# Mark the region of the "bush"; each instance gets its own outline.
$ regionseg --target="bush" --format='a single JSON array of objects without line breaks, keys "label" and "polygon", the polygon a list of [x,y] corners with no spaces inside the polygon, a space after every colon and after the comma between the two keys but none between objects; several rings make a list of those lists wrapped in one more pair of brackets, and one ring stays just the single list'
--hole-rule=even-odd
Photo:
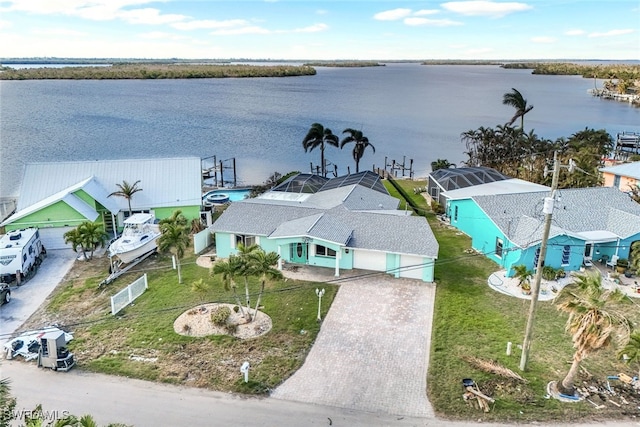
[{"label": "bush", "polygon": [[231,314],[231,310],[225,306],[220,306],[222,307],[217,307],[212,310],[211,316],[211,320],[214,325],[219,326],[225,326],[229,317]]},{"label": "bush", "polygon": [[542,276],[544,280],[550,281],[555,280],[558,273],[556,269],[550,266],[544,266],[542,270]]}]

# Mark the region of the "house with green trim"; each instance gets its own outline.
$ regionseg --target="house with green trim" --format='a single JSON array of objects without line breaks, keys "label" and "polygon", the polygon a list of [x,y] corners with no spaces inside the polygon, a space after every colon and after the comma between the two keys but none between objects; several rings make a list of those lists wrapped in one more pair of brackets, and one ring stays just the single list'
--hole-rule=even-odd
[{"label": "house with green trim", "polygon": [[424,217],[412,216],[409,212],[398,210],[399,200],[389,195],[377,174],[367,171],[330,179],[308,174],[297,174],[259,197],[232,203],[209,229],[215,234],[217,256],[224,258],[236,253],[239,242],[245,245],[257,244],[268,252],[274,251],[280,255],[279,268],[286,264],[318,266],[333,269],[337,278],[342,270],[361,269],[382,272],[398,277],[417,279],[428,282],[434,282],[434,268],[438,253],[438,244],[432,231]]},{"label": "house with green trim", "polygon": [[170,216],[175,209],[180,209],[188,219],[200,217],[202,179],[200,157],[184,157],[178,158],[110,160],[38,163],[30,163],[25,166],[16,212],[0,224],[7,231],[31,227],[39,228],[42,241],[46,249],[67,248],[62,235],[84,221],[91,221],[103,224],[107,233],[113,233],[122,228],[124,219],[129,215],[129,205],[125,198],[108,195],[120,189],[116,185],[126,181],[131,184],[140,181],[138,185],[143,190],[134,194],[131,200],[132,213],[153,213],[158,220]]},{"label": "house with green trim", "polygon": [[[552,222],[544,265],[567,271],[575,271],[593,262],[601,262],[605,264],[613,259],[628,259],[631,245],[640,239],[640,205],[631,200],[629,196],[612,187],[596,187],[557,190],[552,213]],[[508,194],[481,195],[449,200],[451,212],[450,224],[471,237],[472,247],[492,260],[506,271],[508,277],[513,276],[513,267],[522,264],[534,271],[539,259],[544,219],[543,206],[549,191]]]}]

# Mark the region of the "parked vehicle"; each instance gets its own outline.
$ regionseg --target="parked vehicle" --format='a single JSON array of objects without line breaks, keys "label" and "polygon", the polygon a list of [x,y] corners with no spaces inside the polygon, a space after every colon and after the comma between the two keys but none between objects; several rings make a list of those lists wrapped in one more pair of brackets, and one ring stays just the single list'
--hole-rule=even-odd
[{"label": "parked vehicle", "polygon": [[3,283],[0,283],[0,305],[2,305],[10,302],[11,298],[11,293],[10,289],[8,285]]},{"label": "parked vehicle", "polygon": [[46,255],[46,251],[41,241],[38,229],[34,228],[29,228],[25,229],[17,230],[8,233],[0,239],[0,283],[11,283],[17,280],[19,284],[33,275]]}]

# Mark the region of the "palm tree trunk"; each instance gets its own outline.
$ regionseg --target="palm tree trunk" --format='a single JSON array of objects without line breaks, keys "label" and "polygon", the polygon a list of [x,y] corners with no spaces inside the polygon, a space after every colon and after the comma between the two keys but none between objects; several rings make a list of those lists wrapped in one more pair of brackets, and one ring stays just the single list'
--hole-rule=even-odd
[{"label": "palm tree trunk", "polygon": [[359,160],[356,160],[356,172],[354,173],[359,173]]},{"label": "palm tree trunk", "polygon": [[176,255],[176,262],[177,266],[178,278],[179,284],[182,284],[181,269],[180,261],[178,257]]},{"label": "palm tree trunk", "polygon": [[324,142],[321,146],[321,172],[323,177],[326,177],[325,163],[324,152]]},{"label": "palm tree trunk", "polygon": [[245,313],[241,302],[235,286],[231,289],[233,289],[233,294],[240,311],[242,317],[248,320],[247,316]]},{"label": "palm tree trunk", "polygon": [[252,317],[252,321],[255,320],[255,319],[257,315],[258,309],[261,299],[265,286],[265,281],[264,278],[261,282],[261,286],[259,294],[257,300],[254,312]]},{"label": "palm tree trunk", "polygon": [[249,311],[250,309],[250,298],[249,291],[248,280],[246,276],[244,278],[245,290],[246,306]]},{"label": "palm tree trunk", "polygon": [[573,395],[575,392],[574,382],[577,375],[582,358],[576,353],[574,355],[572,364],[569,371],[565,377],[562,381],[558,386],[558,390],[563,394],[569,395]]}]

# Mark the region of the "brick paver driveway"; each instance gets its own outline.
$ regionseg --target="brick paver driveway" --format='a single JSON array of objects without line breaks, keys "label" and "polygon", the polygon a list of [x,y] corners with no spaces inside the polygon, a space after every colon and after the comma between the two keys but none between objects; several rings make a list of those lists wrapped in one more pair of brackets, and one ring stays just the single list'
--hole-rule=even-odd
[{"label": "brick paver driveway", "polygon": [[351,279],[342,283],[331,308],[323,323],[321,330],[302,368],[275,390],[272,394],[274,398],[336,406],[351,409],[382,413],[411,416],[433,416],[433,411],[426,397],[426,385],[435,285],[407,279],[395,279],[381,274],[360,279]]}]

